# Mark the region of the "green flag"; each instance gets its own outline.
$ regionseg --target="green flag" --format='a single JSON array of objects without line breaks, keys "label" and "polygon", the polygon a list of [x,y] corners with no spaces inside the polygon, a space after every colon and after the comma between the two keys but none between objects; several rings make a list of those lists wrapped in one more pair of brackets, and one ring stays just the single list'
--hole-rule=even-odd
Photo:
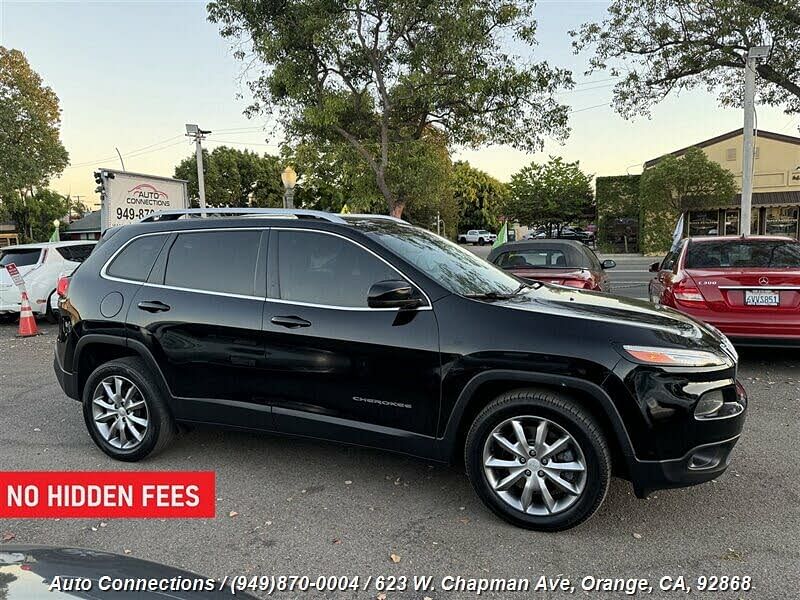
[{"label": "green flag", "polygon": [[495,241],[492,248],[495,248],[504,244],[507,242],[507,223],[508,222],[504,221],[498,233]]},{"label": "green flag", "polygon": [[60,233],[59,228],[60,227],[56,226],[49,240],[51,242],[59,242],[60,240]]}]

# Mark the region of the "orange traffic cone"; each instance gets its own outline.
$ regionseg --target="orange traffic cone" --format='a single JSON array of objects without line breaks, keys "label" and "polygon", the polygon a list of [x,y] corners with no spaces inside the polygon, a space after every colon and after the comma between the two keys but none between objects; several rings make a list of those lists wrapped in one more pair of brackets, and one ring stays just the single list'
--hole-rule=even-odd
[{"label": "orange traffic cone", "polygon": [[29,337],[38,335],[38,329],[32,311],[27,293],[23,291],[21,295],[21,307],[18,333],[16,337]]}]

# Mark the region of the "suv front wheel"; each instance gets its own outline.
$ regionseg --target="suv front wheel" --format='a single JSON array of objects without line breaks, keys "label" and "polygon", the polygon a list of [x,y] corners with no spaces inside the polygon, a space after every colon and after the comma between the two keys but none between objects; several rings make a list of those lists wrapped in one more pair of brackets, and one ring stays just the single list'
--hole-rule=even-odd
[{"label": "suv front wheel", "polygon": [[94,442],[101,450],[114,459],[131,462],[140,460],[159,451],[169,443],[175,432],[175,425],[166,403],[165,396],[158,382],[151,374],[145,362],[137,357],[125,357],[108,362],[95,369],[89,377],[83,391],[83,414],[88,431]]},{"label": "suv front wheel", "polygon": [[465,461],[469,478],[481,500],[497,515],[517,526],[544,531],[557,531],[574,527],[592,516],[604,499],[610,483],[611,461],[609,449],[599,427],[590,414],[568,397],[547,390],[527,389],[505,393],[492,402],[475,418],[467,436],[465,448]]}]

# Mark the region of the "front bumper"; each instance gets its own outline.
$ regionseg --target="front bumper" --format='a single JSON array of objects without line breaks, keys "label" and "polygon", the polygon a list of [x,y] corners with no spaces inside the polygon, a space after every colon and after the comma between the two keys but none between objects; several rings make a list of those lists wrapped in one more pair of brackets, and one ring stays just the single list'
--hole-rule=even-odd
[{"label": "front bumper", "polygon": [[636,496],[640,498],[646,498],[649,493],[655,490],[691,486],[707,482],[721,475],[727,468],[730,462],[731,453],[740,436],[738,435],[727,440],[700,445],[692,449],[682,457],[677,459],[660,461],[646,461],[636,460],[632,468],[631,478]]}]

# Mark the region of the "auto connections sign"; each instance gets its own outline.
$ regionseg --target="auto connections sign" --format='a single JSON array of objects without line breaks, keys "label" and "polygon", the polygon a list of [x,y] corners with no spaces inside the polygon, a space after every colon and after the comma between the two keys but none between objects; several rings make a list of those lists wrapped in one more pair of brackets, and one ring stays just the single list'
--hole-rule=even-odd
[{"label": "auto connections sign", "polygon": [[101,209],[101,231],[136,222],[156,212],[170,210],[188,208],[187,181],[107,169],[98,171],[102,188]]}]

